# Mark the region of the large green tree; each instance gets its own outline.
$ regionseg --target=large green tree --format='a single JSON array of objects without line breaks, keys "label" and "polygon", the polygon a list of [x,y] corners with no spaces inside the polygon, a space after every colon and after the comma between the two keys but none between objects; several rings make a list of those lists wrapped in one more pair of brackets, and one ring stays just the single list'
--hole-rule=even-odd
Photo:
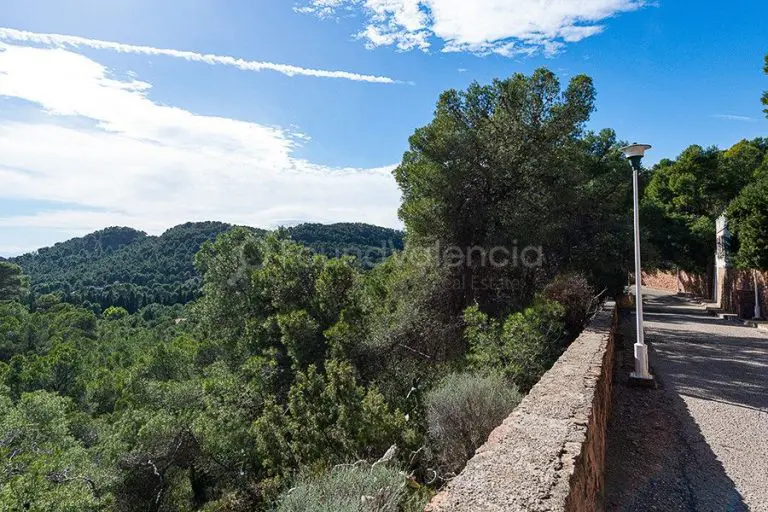
[{"label": "large green tree", "polygon": [[[738,142],[728,149],[723,152],[723,171],[726,176],[732,176],[734,181],[735,186],[740,188],[762,175],[768,174],[768,138],[759,137],[751,140],[744,139]],[[733,188],[727,192],[734,193]]]},{"label": "large green tree", "polygon": [[204,275],[204,296],[197,305],[203,328],[211,341],[219,344],[233,363],[274,348],[296,368],[304,368],[313,363],[321,366],[328,344],[324,332],[338,322],[343,311],[351,305],[351,291],[360,273],[349,258],[331,259],[321,255],[315,255],[306,247],[292,241],[282,232],[259,238],[245,228],[236,228],[219,237],[218,241],[204,244],[196,259],[197,266]]},{"label": "large green tree", "polygon": [[[594,107],[595,90],[589,76],[575,76],[564,91],[553,73],[541,68],[529,76],[518,74],[485,86],[474,83],[465,91],[448,90],[439,97],[433,120],[410,136],[410,148],[394,173],[404,197],[399,216],[405,221],[410,244],[436,247],[438,264],[453,268],[461,307],[477,301],[483,309],[491,311],[517,310],[531,300],[536,290],[558,271],[577,264],[589,250],[593,256],[605,253],[601,240],[608,238],[617,221],[603,209],[618,206],[625,211],[629,168],[616,151],[614,136],[609,132],[584,138],[583,127]],[[489,263],[490,252],[497,247],[496,256],[513,254],[506,266]]]}]

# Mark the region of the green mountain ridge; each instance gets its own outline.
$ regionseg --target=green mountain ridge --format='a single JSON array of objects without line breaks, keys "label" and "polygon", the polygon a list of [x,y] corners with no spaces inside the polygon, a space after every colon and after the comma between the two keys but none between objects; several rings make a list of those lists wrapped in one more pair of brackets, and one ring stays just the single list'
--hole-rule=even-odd
[{"label": "green mountain ridge", "polygon": [[[20,266],[30,279],[31,299],[47,293],[60,293],[66,302],[85,305],[95,310],[102,310],[110,306],[119,306],[133,312],[149,304],[156,303],[168,305],[187,302],[198,297],[202,279],[193,264],[194,257],[204,242],[212,240],[234,227],[230,224],[209,221],[185,223],[171,228],[157,237],[128,227],[111,227],[7,260]],[[355,255],[362,267],[370,268],[394,251],[403,249],[403,233],[397,230],[359,223],[305,224],[285,229],[287,235],[318,253],[333,257],[344,255]],[[265,229],[248,228],[259,234],[265,234]]]}]

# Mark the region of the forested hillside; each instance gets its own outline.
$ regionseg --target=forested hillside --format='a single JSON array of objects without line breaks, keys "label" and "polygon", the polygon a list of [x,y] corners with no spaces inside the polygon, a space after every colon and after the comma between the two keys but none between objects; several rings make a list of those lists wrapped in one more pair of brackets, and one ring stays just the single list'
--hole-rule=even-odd
[{"label": "forested hillside", "polygon": [[[21,267],[29,277],[33,297],[49,293],[59,293],[65,301],[85,306],[99,312],[110,306],[120,306],[131,312],[153,303],[168,305],[187,302],[198,296],[201,288],[201,276],[194,268],[193,259],[203,243],[231,229],[231,225],[218,222],[183,223],[158,236],[149,236],[143,232],[128,228],[114,227],[54,245],[10,260]],[[403,234],[396,230],[363,224],[343,223],[331,225],[304,224],[285,230],[291,238],[310,247],[313,251],[333,257],[347,254],[356,256],[362,267],[370,268],[395,250],[403,249]],[[249,227],[254,233],[263,234],[263,230]]]},{"label": "forested hillside", "polygon": [[395,251],[401,251],[404,247],[404,237],[401,231],[393,229],[359,223],[340,223],[329,225],[313,223],[305,223],[286,229],[292,239],[307,246],[315,252],[330,257],[337,257],[345,255],[354,256],[363,268],[370,268],[382,261]]}]

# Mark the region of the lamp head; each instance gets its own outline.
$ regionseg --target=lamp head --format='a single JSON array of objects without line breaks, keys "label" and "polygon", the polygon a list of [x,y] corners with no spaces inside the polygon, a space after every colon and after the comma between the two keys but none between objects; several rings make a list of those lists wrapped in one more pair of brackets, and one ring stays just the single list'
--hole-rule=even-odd
[{"label": "lamp head", "polygon": [[620,149],[625,157],[629,159],[632,165],[633,169],[639,171],[641,167],[640,163],[642,158],[647,150],[651,149],[652,145],[635,143],[621,148]]}]

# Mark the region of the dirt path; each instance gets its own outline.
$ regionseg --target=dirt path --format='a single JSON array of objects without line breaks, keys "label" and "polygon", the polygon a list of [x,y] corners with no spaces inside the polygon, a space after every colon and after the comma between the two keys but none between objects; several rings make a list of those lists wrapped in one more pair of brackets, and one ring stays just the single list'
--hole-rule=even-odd
[{"label": "dirt path", "polygon": [[634,315],[626,313],[622,323],[623,350],[618,350],[612,415],[609,424],[605,506],[608,511],[744,511],[768,511],[768,336],[765,332],[708,316],[699,304],[684,298],[646,290],[646,338],[651,347],[650,362],[659,387],[651,390],[626,386],[633,365]]}]

